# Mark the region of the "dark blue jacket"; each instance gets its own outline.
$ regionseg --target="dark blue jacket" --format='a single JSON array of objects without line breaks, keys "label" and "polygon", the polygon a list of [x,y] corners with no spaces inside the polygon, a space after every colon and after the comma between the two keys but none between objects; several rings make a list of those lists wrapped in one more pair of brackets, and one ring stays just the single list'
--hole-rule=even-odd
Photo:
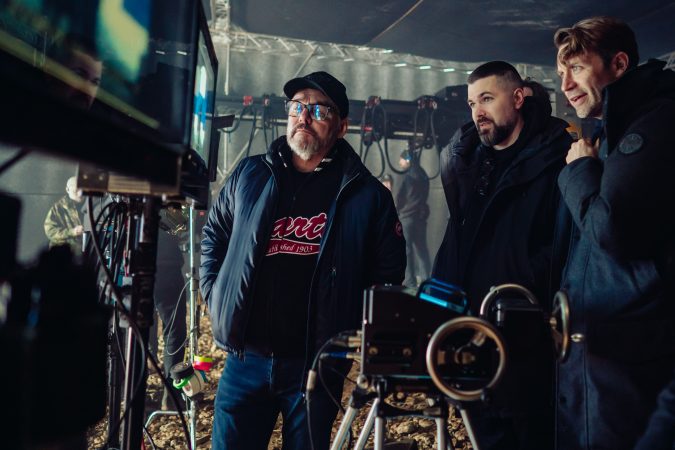
[{"label": "dark blue jacket", "polygon": [[[343,175],[337,196],[330,209],[312,282],[309,303],[309,313],[307,355],[311,357],[320,345],[339,331],[360,328],[364,289],[374,284],[399,284],[403,281],[406,262],[405,244],[391,194],[366,168],[346,141],[339,138],[336,158],[340,158]],[[211,209],[203,233],[200,285],[203,296],[209,306],[214,338],[217,345],[239,354],[245,347],[246,327],[250,320],[251,302],[256,284],[256,268],[265,254],[276,217],[280,171],[287,170],[280,156],[280,150],[289,151],[283,135],[272,143],[267,153],[242,160],[227,180]]]},{"label": "dark blue jacket", "polygon": [[651,417],[650,421],[644,434],[636,445],[635,450],[671,450],[675,449],[675,373],[672,380],[659,396],[657,409]]},{"label": "dark blue jacket", "polygon": [[675,145],[673,139],[675,120],[675,72],[663,70],[663,62],[651,62],[632,70],[605,88],[603,115],[604,137],[600,144],[599,159],[589,157],[577,159],[563,169],[558,180],[562,196],[572,215],[576,228],[562,285],[570,297],[572,333],[584,335],[583,342],[573,343],[568,360],[559,366],[558,383],[557,444],[559,449],[631,449],[644,431],[650,414],[655,410],[657,396],[672,377],[675,364],[675,199]]}]

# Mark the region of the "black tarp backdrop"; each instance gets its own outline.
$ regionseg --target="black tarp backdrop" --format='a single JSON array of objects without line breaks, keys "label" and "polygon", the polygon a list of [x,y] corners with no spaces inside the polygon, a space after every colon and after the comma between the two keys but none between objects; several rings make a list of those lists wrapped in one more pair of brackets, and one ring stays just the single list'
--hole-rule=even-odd
[{"label": "black tarp backdrop", "polygon": [[346,0],[336,2],[318,2],[314,0],[230,0],[232,23],[249,32],[317,41],[375,47],[432,58],[456,61],[477,62],[498,59],[521,63],[553,66],[555,51],[551,38],[557,28],[571,25],[582,18],[598,15],[614,16],[626,21],[636,33],[642,59],[657,57],[675,50],[675,2],[660,0],[618,0],[606,1],[572,0],[561,1],[543,0]]}]

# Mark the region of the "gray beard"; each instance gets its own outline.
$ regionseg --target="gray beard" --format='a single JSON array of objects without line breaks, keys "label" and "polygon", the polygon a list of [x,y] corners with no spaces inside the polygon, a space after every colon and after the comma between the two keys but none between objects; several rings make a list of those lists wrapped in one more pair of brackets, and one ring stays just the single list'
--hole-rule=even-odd
[{"label": "gray beard", "polygon": [[287,138],[288,145],[295,154],[300,158],[305,161],[310,160],[312,156],[318,153],[318,146],[319,144],[317,140],[315,140],[310,144],[298,144],[290,139]]}]

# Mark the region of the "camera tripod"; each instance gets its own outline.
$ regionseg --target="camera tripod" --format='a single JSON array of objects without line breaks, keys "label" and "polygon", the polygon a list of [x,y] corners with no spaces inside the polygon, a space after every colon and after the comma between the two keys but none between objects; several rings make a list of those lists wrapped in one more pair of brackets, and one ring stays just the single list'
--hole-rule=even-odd
[{"label": "camera tripod", "polygon": [[[433,397],[433,404],[429,407],[422,410],[407,410],[392,406],[384,401],[388,393],[386,379],[380,378],[374,382],[374,391],[368,391],[357,386],[352,393],[349,404],[337,433],[329,450],[341,450],[345,444],[352,425],[359,411],[371,400],[373,401],[362,430],[354,446],[354,450],[363,450],[374,426],[375,430],[374,441],[374,450],[384,450],[385,428],[387,419],[398,417],[421,417],[433,419],[436,425],[436,449],[441,450],[453,449],[452,444],[448,437],[447,424],[449,413],[449,406],[448,399],[439,393]],[[459,410],[473,448],[479,450],[468,415],[461,402],[453,402],[454,406]]]}]

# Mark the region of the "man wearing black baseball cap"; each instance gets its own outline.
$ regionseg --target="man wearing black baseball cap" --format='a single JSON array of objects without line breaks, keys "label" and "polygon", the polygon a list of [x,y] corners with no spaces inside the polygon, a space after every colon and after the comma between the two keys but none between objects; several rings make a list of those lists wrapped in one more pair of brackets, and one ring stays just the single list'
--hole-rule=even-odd
[{"label": "man wearing black baseball cap", "polygon": [[203,234],[200,282],[203,295],[209,306],[215,342],[229,352],[216,395],[212,441],[213,449],[266,449],[278,414],[282,413],[284,449],[328,449],[332,424],[339,409],[330,396],[340,400],[344,381],[337,373],[346,374],[350,364],[322,360],[324,387],[321,383],[305,398],[304,391],[309,369],[320,347],[337,332],[359,328],[363,290],[374,284],[401,284],[406,267],[405,244],[391,194],[365,167],[344,137],[348,123],[349,103],[344,85],[327,72],[317,72],[288,81],[284,87],[288,116],[287,135],[273,141],[266,153],[244,159],[232,172],[210,212]]}]

